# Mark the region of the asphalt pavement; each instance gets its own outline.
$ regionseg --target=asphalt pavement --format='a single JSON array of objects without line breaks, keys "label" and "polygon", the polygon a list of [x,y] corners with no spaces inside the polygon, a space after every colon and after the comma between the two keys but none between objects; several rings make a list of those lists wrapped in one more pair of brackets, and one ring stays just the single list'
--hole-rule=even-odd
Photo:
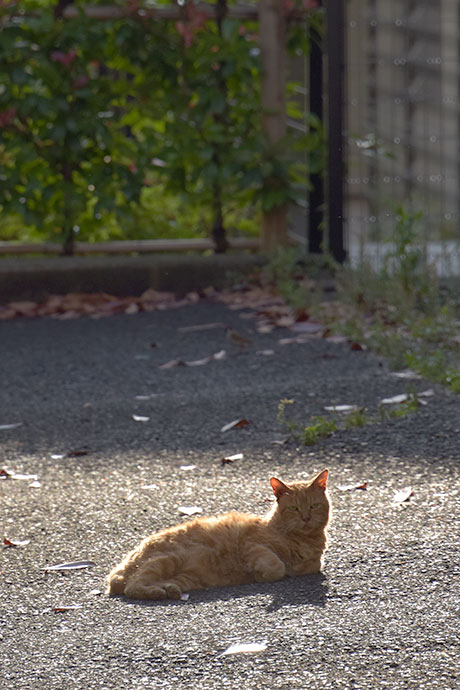
[{"label": "asphalt pavement", "polygon": [[[9,690],[285,689],[289,690],[460,689],[459,651],[460,397],[420,379],[408,380],[395,376],[380,357],[317,337],[284,346],[278,341],[290,331],[255,332],[255,321],[210,299],[181,308],[98,319],[58,320],[47,317],[0,322],[0,469],[9,476],[0,480],[2,537],[20,545],[2,547],[0,572],[0,687]],[[328,466],[333,514],[323,574],[269,583],[192,592],[187,602],[136,602],[105,596],[105,577],[114,564],[146,534],[186,519],[179,507],[196,506],[209,515],[233,509],[261,513],[270,508],[270,476],[289,481],[307,477]],[[279,401],[293,399],[286,412],[300,424],[309,424],[312,417],[327,416],[325,406],[352,405],[364,406],[374,423],[342,430],[310,447],[286,438],[286,429],[276,420]],[[378,418],[381,399],[406,392],[407,386],[420,392],[433,390],[417,412],[396,418]],[[223,325],[196,331],[188,327],[217,323],[231,325],[250,338],[253,343],[241,352],[226,339]],[[90,560],[96,565],[78,570],[46,571],[53,564]],[[201,365],[160,367],[173,359],[194,363],[224,350],[226,354]],[[223,654],[232,644],[259,644],[254,653]],[[249,423],[222,432],[222,427],[239,418]],[[221,460],[235,454],[244,455],[230,463]]]}]

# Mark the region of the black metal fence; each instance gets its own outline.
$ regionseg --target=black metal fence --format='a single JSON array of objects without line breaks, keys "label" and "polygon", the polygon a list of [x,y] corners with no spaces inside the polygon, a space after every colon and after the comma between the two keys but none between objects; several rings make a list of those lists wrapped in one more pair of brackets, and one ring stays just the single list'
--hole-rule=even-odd
[{"label": "black metal fence", "polygon": [[[321,182],[313,180],[305,221],[308,226],[308,249],[314,252],[326,247],[339,261],[346,255],[355,262],[366,258],[377,265],[391,248],[401,213],[413,222],[415,235],[425,246],[429,260],[433,261],[441,274],[460,273],[460,172],[459,168],[460,116],[459,3],[454,0],[329,0],[325,3],[326,31],[323,59],[326,66],[322,74],[319,56],[312,50],[308,88],[311,108],[323,107],[328,131],[328,165],[324,195]],[[318,106],[316,87],[324,85],[322,106]],[[324,220],[320,211],[327,208]]]}]

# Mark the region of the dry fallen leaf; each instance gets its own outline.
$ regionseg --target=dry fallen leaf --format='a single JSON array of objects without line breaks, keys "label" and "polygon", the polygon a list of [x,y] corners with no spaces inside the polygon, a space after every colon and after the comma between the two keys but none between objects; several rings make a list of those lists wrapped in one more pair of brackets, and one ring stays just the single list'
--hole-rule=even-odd
[{"label": "dry fallen leaf", "polygon": [[182,601],[188,601],[190,594],[188,593],[182,593],[180,599]]},{"label": "dry fallen leaf", "polygon": [[327,411],[328,411],[340,413],[350,413],[356,411],[360,409],[357,405],[350,405],[342,404],[344,405],[326,406],[323,408]]},{"label": "dry fallen leaf", "polygon": [[163,364],[158,367],[160,369],[169,369],[178,366],[185,366],[185,362],[179,359],[173,359]]},{"label": "dry fallen leaf", "polygon": [[398,378],[405,379],[421,379],[422,377],[421,375],[411,370],[404,370],[406,371],[396,372],[390,372],[390,375]]},{"label": "dry fallen leaf", "polygon": [[82,604],[76,604],[72,605],[68,605],[58,606],[53,607],[53,612],[56,613],[61,612],[65,612],[71,610],[79,609],[82,608]]},{"label": "dry fallen leaf", "polygon": [[313,334],[315,333],[309,334],[304,333],[294,337],[282,338],[278,340],[279,345],[300,344],[304,344],[308,342],[313,338],[317,338],[317,334]]},{"label": "dry fallen leaf", "polygon": [[21,541],[17,540],[11,540],[5,537],[3,541],[4,546],[11,547],[19,547],[28,545],[30,542],[30,540],[25,540]]},{"label": "dry fallen leaf", "polygon": [[184,465],[180,466],[180,469],[184,471],[190,471],[196,468],[196,465],[194,464],[190,464],[192,465]]},{"label": "dry fallen leaf", "polygon": [[212,355],[211,355],[198,360],[186,361],[184,363],[185,365],[191,367],[204,365],[213,360]]},{"label": "dry fallen leaf", "polygon": [[12,424],[4,424],[0,425],[0,430],[8,430],[17,428],[23,425],[21,424],[23,423],[14,423]]},{"label": "dry fallen leaf", "polygon": [[219,656],[224,656],[229,655],[249,653],[256,653],[264,651],[268,647],[266,642],[261,643],[236,643],[231,645],[221,654]]},{"label": "dry fallen leaf", "polygon": [[96,566],[97,564],[92,561],[77,561],[73,562],[62,563],[55,565],[42,567],[41,570],[46,572],[50,571],[71,570],[82,569]]},{"label": "dry fallen leaf", "polygon": [[134,421],[144,423],[148,422],[150,419],[150,417],[133,414],[132,417]]},{"label": "dry fallen leaf", "polygon": [[399,404],[407,401],[408,399],[408,395],[406,394],[400,394],[391,397],[382,399],[380,403],[384,405]]},{"label": "dry fallen leaf", "polygon": [[[412,396],[409,394],[401,394],[390,397],[382,399],[380,403],[384,405],[399,404],[408,401]],[[429,389],[416,393],[415,395],[417,399],[434,396],[435,394],[434,389]],[[427,403],[424,401],[419,401],[425,404]]]},{"label": "dry fallen leaf", "polygon": [[208,323],[189,326],[182,327],[178,328],[178,332],[184,333],[191,332],[196,332],[225,327],[225,324],[222,322],[214,322],[212,323]]},{"label": "dry fallen leaf", "polygon": [[360,343],[356,341],[354,341],[350,343],[350,349],[353,351],[363,351],[367,349],[366,345]]},{"label": "dry fallen leaf", "polygon": [[346,336],[340,335],[336,334],[338,335],[327,335],[325,338],[326,341],[330,343],[337,344],[341,344],[347,342],[348,342],[348,338]]},{"label": "dry fallen leaf", "polygon": [[192,516],[199,513],[202,513],[202,508],[198,506],[178,506],[178,511],[182,514],[189,516]]},{"label": "dry fallen leaf", "polygon": [[238,460],[243,459],[243,453],[239,453],[228,456],[224,456],[222,459],[221,457],[221,462],[223,465],[228,464],[230,464]]},{"label": "dry fallen leaf", "polygon": [[394,496],[393,497],[393,502],[397,503],[401,503],[408,502],[413,495],[414,497],[414,493],[411,488],[412,487],[406,487],[395,492]]},{"label": "dry fallen leaf", "polygon": [[69,451],[66,455],[65,457],[69,458],[85,456],[89,454],[89,451],[87,450],[76,450],[74,451]]},{"label": "dry fallen leaf", "polygon": [[363,482],[363,483],[356,485],[342,485],[337,488],[342,491],[366,490],[368,490],[368,482]]},{"label": "dry fallen leaf", "polygon": [[261,356],[273,356],[275,353],[275,351],[271,349],[265,349],[263,350],[258,350],[256,351],[256,355]]},{"label": "dry fallen leaf", "polygon": [[[7,470],[3,470],[0,472],[4,477],[6,474],[6,478],[9,478],[17,480],[31,481],[33,482],[38,481],[38,477],[37,475],[27,474],[16,473],[13,471]],[[2,474],[5,473],[5,475]]]},{"label": "dry fallen leaf", "polygon": [[290,330],[300,334],[300,333],[307,334],[315,334],[320,332],[324,330],[324,326],[318,322],[308,321],[302,321],[293,323],[290,327]]},{"label": "dry fallen leaf", "polygon": [[225,425],[221,428],[221,432],[225,432],[234,428],[240,428],[248,425],[250,423],[244,418],[239,418]]}]

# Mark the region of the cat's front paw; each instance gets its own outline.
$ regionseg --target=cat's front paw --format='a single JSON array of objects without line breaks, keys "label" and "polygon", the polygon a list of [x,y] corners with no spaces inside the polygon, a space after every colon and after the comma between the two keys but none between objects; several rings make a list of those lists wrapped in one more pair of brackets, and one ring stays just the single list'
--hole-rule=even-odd
[{"label": "cat's front paw", "polygon": [[281,560],[277,559],[264,560],[260,559],[256,566],[255,571],[256,582],[270,582],[280,580],[286,575],[286,568],[284,564]]},{"label": "cat's front paw", "polygon": [[182,595],[182,591],[178,585],[173,583],[165,583],[164,586],[165,591],[168,599],[180,599]]},{"label": "cat's front paw", "polygon": [[109,576],[108,580],[108,584],[107,593],[110,595],[120,595],[124,593],[126,583],[125,579],[122,575],[114,574]]}]

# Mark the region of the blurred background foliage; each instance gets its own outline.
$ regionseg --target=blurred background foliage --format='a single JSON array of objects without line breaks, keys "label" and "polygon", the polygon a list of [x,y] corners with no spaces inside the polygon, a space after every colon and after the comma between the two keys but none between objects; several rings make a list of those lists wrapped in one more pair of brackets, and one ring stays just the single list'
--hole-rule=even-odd
[{"label": "blurred background foliage", "polygon": [[[75,239],[93,242],[112,239],[207,237],[219,218],[231,236],[258,234],[261,211],[295,201],[297,190],[308,184],[308,174],[320,171],[324,163],[323,140],[320,123],[300,110],[294,98],[288,99],[288,116],[306,119],[307,133],[291,132],[277,148],[269,145],[261,130],[260,60],[257,23],[224,17],[208,19],[191,1],[181,9],[183,16],[178,21],[154,20],[133,15],[122,19],[92,20],[82,12],[70,20],[60,17],[61,4],[45,0],[0,1],[0,240],[59,240],[70,254]],[[309,47],[305,25],[289,24],[288,49],[291,55],[308,55]],[[320,12],[310,18],[321,28]],[[111,4],[126,7],[127,3],[114,0]]]}]

